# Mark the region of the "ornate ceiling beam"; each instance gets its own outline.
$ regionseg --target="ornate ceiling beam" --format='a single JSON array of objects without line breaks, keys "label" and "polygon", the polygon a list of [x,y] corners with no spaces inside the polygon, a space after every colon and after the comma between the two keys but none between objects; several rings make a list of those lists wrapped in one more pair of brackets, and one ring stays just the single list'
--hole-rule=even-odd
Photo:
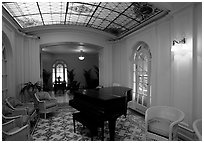
[{"label": "ornate ceiling beam", "polygon": [[90,18],[86,26],[87,27],[93,16],[97,10],[101,3],[102,2],[100,2],[95,9]]},{"label": "ornate ceiling beam", "polygon": [[37,4],[38,9],[42,20],[43,25],[45,25],[44,22],[40,8],[38,2],[36,2]]},{"label": "ornate ceiling beam", "polygon": [[64,24],[66,24],[67,13],[68,13],[69,2],[67,2],[66,7],[65,19]]}]

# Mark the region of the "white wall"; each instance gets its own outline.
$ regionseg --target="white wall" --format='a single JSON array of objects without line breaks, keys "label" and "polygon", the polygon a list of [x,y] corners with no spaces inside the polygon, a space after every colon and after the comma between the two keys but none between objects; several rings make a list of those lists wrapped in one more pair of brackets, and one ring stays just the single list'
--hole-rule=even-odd
[{"label": "white wall", "polygon": [[[172,96],[173,98],[172,105],[180,109],[185,112],[185,117],[184,121],[185,125],[191,127],[192,123],[192,116],[193,96],[193,77],[192,52],[188,53],[179,54],[177,52],[173,53],[172,52],[173,57],[171,61],[172,65],[172,76],[171,80],[172,86],[172,91],[173,89]],[[186,44],[184,45],[177,45],[176,49],[177,48],[181,48],[181,46],[185,46],[187,49],[191,50],[193,47],[192,43],[193,33],[193,8],[194,7],[190,6],[179,12],[175,13],[171,22],[172,22],[172,40],[175,39],[180,40],[178,39],[186,38]]]},{"label": "white wall", "polygon": [[202,6],[201,4],[197,4],[194,8],[194,15],[193,13],[194,21],[194,32],[193,36],[196,38],[193,38],[194,53],[193,54],[193,70],[194,68],[193,75],[193,96],[194,94],[193,103],[193,111],[192,109],[193,115],[193,121],[197,119],[202,118],[202,80],[202,15],[201,10],[202,12]]},{"label": "white wall", "polygon": [[[186,116],[185,115],[184,125],[189,128],[192,128],[192,123],[196,118],[200,118],[202,113],[201,111],[202,107],[201,94],[202,90],[201,85],[202,85],[201,76],[201,20],[197,19],[201,19],[201,6],[198,4],[197,6],[191,5],[179,11],[154,23],[127,37],[114,43],[113,50],[113,81],[121,84],[122,85],[132,87],[132,81],[131,77],[132,72],[130,71],[131,67],[130,57],[132,53],[132,49],[139,41],[143,41],[148,44],[152,55],[151,75],[152,97],[152,106],[157,105],[161,105],[174,106],[178,108],[184,112]],[[187,43],[184,45],[189,49],[193,49],[191,48],[197,49],[193,52],[194,57],[192,57],[192,53],[184,55],[179,55],[171,52],[172,42],[174,40],[180,40],[184,37],[187,38]],[[195,28],[193,30],[193,24],[196,24]],[[196,70],[193,68],[196,64]],[[196,41],[196,48],[194,45]],[[195,38],[195,41],[191,40]],[[196,23],[195,20],[198,20]]]},{"label": "white wall", "polygon": [[7,20],[3,18],[2,25],[2,30],[4,34],[4,36],[8,38],[10,40],[6,41],[2,41],[7,43],[5,44],[8,45],[8,42],[10,46],[5,48],[9,48],[8,71],[8,84],[7,82],[8,88],[8,92],[9,90],[8,96],[18,96],[20,90],[25,82],[36,82],[40,80],[40,70],[39,49],[39,43],[38,39],[28,37],[21,33],[16,30]]}]

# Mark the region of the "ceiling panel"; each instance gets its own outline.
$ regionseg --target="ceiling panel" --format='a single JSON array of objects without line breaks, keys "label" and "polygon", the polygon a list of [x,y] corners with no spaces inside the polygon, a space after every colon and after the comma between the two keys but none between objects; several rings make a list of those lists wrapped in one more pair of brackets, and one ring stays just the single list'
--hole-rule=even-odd
[{"label": "ceiling panel", "polygon": [[130,30],[132,31],[137,28],[137,26],[145,25],[145,22],[149,21],[148,24],[155,20],[166,15],[170,11],[160,9],[149,3],[145,2],[90,2],[86,3],[82,2],[3,2],[3,6],[22,28],[26,28],[38,26],[52,25],[53,24],[57,25],[61,24],[72,25],[80,25],[92,28],[101,30],[112,34],[116,36],[124,35]]}]

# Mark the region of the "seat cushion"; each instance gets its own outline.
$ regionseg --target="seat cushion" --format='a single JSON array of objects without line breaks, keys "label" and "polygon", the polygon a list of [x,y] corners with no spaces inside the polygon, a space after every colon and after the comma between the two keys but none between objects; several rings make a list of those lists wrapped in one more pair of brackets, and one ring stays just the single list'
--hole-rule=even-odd
[{"label": "seat cushion", "polygon": [[151,132],[164,137],[168,138],[169,136],[169,127],[172,122],[173,121],[171,121],[167,119],[156,117],[158,118],[154,118],[148,121],[148,132]]},{"label": "seat cushion", "polygon": [[17,105],[18,106],[22,105],[22,103],[18,100],[12,97],[10,97],[9,99],[8,97],[8,101],[15,109]]},{"label": "seat cushion", "polygon": [[45,100],[45,105],[46,109],[53,107],[57,105],[57,101],[55,100]]},{"label": "seat cushion", "polygon": [[35,108],[32,106],[28,107],[30,106],[19,105],[15,107],[18,109],[25,109],[26,108],[28,112],[29,116],[30,115],[34,112]]},{"label": "seat cushion", "polygon": [[20,129],[20,127],[16,127],[12,128],[12,129],[8,131],[8,133],[12,133]]}]

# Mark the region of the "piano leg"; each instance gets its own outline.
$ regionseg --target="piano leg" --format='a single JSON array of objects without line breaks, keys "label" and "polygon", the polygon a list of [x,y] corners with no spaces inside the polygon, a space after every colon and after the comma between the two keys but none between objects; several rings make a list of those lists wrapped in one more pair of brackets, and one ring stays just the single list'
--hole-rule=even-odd
[{"label": "piano leg", "polygon": [[115,131],[115,126],[117,117],[116,119],[114,118],[112,119],[111,119],[107,122],[109,122],[109,128],[110,140],[113,141],[114,141]]},{"label": "piano leg", "polygon": [[76,133],[76,129],[75,122],[75,118],[73,116],[73,121],[74,129],[74,133]]}]

